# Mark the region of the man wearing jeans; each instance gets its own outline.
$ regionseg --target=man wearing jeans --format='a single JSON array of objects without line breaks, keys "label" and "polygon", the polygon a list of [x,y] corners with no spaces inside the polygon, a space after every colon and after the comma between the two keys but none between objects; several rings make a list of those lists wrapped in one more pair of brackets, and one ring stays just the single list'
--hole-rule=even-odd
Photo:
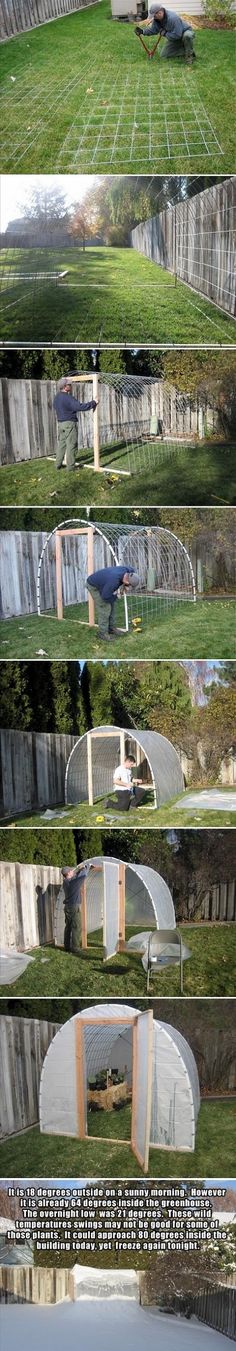
[{"label": "man wearing jeans", "polygon": [[76,954],[80,952],[82,945],[81,902],[82,904],[83,887],[82,885],[90,870],[94,865],[87,863],[76,868],[67,866],[62,868],[64,899],[65,927],[64,932],[64,948],[66,952],[71,951]]},{"label": "man wearing jeans", "polygon": [[128,592],[130,587],[137,587],[140,579],[131,566],[123,565],[109,567],[100,569],[87,577],[87,588],[94,601],[97,613],[98,620],[99,636],[106,641],[110,640],[119,632],[115,627],[114,616],[115,604],[118,590],[121,588],[123,593]]},{"label": "man wearing jeans", "polygon": [[140,805],[145,795],[145,791],[141,779],[133,779],[132,774],[133,768],[136,764],[135,759],[132,755],[128,755],[122,764],[118,765],[114,772],[113,779],[114,789],[116,792],[116,800],[108,799],[106,803],[106,808],[111,808],[122,811],[128,811],[131,805],[136,808]]},{"label": "man wearing jeans", "polygon": [[182,19],[178,13],[167,10],[159,6],[156,0],[156,3],[152,3],[149,10],[149,14],[153,22],[145,21],[144,26],[137,26],[135,30],[138,35],[143,34],[147,36],[156,35],[165,36],[167,40],[163,49],[160,54],[162,58],[167,59],[183,56],[190,66],[195,56],[193,48],[194,33],[188,21]]},{"label": "man wearing jeans", "polygon": [[70,377],[62,377],[58,383],[58,392],[54,398],[53,405],[57,417],[58,425],[58,444],[56,452],[56,467],[58,470],[62,468],[65,456],[67,470],[74,470],[76,464],[77,442],[77,416],[79,412],[85,412],[91,410],[95,411],[97,405],[95,400],[91,400],[85,403],[78,401],[72,394],[72,386],[70,381]]}]

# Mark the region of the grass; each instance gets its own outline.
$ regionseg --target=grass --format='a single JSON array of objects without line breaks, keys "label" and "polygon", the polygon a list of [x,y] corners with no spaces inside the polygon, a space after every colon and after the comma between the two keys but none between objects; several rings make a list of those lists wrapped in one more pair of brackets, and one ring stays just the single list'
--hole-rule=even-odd
[{"label": "grass", "polygon": [[[66,607],[64,620],[60,621],[55,617],[22,616],[18,619],[2,620],[0,624],[0,637],[4,658],[31,659],[36,657],[40,649],[45,653],[45,659],[80,658],[100,658],[108,653],[116,658],[138,659],[143,656],[143,646],[145,641],[145,659],[169,658],[180,659],[198,659],[209,658],[213,659],[234,658],[236,654],[236,644],[233,623],[234,608],[231,600],[198,600],[196,605],[188,601],[161,613],[154,619],[151,615],[148,621],[142,620],[141,634],[132,630],[114,639],[113,644],[107,645],[98,636],[97,629],[88,627],[80,621],[80,616],[87,615],[87,607],[81,605]],[[117,622],[124,624],[123,606],[117,602]],[[143,601],[139,607],[137,601],[137,614],[142,613]]]},{"label": "grass", "polygon": [[[68,342],[89,343],[92,347],[101,342],[138,345],[142,334],[142,343],[201,345],[205,343],[234,344],[236,340],[235,321],[181,281],[175,286],[173,276],[157,264],[147,259],[132,248],[91,247],[84,250],[66,249],[60,252],[45,249],[17,250],[2,250],[2,268],[1,339],[19,344],[23,342]],[[24,272],[45,270],[67,270],[67,276],[57,284],[51,281],[35,284],[24,280]],[[13,282],[14,271],[21,271],[20,281]]]},{"label": "grass", "polygon": [[[183,799],[183,806],[177,808],[175,804],[179,799],[179,795],[157,810],[149,805],[136,809],[130,809],[128,813],[115,813],[115,804],[113,812],[105,812],[105,800],[101,799],[92,807],[84,803],[66,808],[64,804],[58,804],[58,815],[48,822],[44,812],[24,813],[0,820],[0,826],[9,827],[39,827],[60,828],[63,822],[63,828],[69,827],[92,828],[98,825],[109,826],[120,829],[125,825],[126,829],[142,827],[163,827],[168,828],[181,825],[187,827],[199,825],[206,826],[235,826],[235,811],[230,811],[198,808],[193,810],[185,808]],[[228,789],[220,787],[226,797],[228,793],[232,793],[232,788]]]},{"label": "grass", "polygon": [[[170,173],[234,172],[235,146],[233,118],[234,36],[232,31],[198,31],[196,37],[197,61],[189,71],[183,62],[161,62],[158,54],[150,63],[134,33],[133,26],[111,22],[110,4],[104,2],[98,6],[40,27],[2,45],[2,170],[9,173],[143,172]],[[224,114],[222,118],[222,90]]]},{"label": "grass", "polygon": [[[129,1145],[115,1144],[89,1140],[84,1143],[71,1138],[41,1134],[38,1126],[5,1140],[0,1147],[0,1169],[2,1176],[64,1177],[133,1177],[142,1176],[142,1171]],[[234,1176],[235,1166],[235,1106],[230,1102],[215,1102],[203,1101],[201,1107],[197,1126],[196,1147],[194,1151],[180,1152],[150,1149],[148,1177],[188,1177],[223,1176],[226,1170],[229,1177]],[[116,1117],[116,1134],[121,1136],[121,1123],[117,1112]]]},{"label": "grass", "polygon": [[110,1112],[102,1111],[95,1113],[88,1111],[88,1136],[107,1137],[112,1138],[117,1137],[130,1142],[131,1136],[131,1104],[124,1104],[118,1113],[116,1110]]},{"label": "grass", "polygon": [[[197,443],[193,449],[184,448],[160,462],[160,446],[157,445],[157,458],[155,464],[155,450],[153,446],[152,465],[147,458],[145,467],[126,478],[107,470],[106,474],[96,474],[90,469],[82,468],[80,455],[80,471],[57,473],[53,461],[45,458],[3,466],[0,475],[2,505],[30,504],[47,505],[52,499],[53,505],[74,505],[79,502],[80,506],[91,502],[95,505],[135,505],[196,505],[234,505],[236,500],[235,449],[232,444],[206,441]],[[110,462],[117,467],[117,458],[110,455]],[[86,460],[90,457],[86,451]]]},{"label": "grass", "polygon": [[[118,954],[104,964],[101,941],[95,933],[87,951],[79,956],[69,954],[58,948],[42,947],[31,951],[34,960],[19,979],[12,984],[0,986],[0,995],[5,998],[30,996],[35,997],[68,996],[87,997],[91,995],[97,998],[126,996],[128,987],[130,997],[146,994],[146,978],[140,958],[133,955]],[[184,996],[233,996],[235,992],[236,938],[236,923],[203,925],[179,925],[184,942],[191,949],[191,957],[184,965]],[[169,968],[152,977],[150,984],[150,995],[171,997],[178,996],[180,985],[178,968]]]}]

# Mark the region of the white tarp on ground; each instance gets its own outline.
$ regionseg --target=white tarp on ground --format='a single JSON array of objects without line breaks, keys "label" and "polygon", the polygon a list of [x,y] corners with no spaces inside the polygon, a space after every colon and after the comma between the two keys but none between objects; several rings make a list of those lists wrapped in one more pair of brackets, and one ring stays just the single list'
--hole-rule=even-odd
[{"label": "white tarp on ground", "polygon": [[76,1298],[91,1299],[91,1298],[108,1299],[136,1299],[139,1303],[139,1278],[135,1270],[131,1270],[112,1268],[100,1268],[76,1264],[73,1269],[73,1273],[76,1290]]},{"label": "white tarp on ground", "polygon": [[35,959],[23,953],[20,953],[16,950],[0,949],[0,985],[4,985],[13,983],[22,975],[29,963]]},{"label": "white tarp on ground", "polygon": [[193,1320],[189,1321],[159,1314],[142,1308],[131,1301],[101,1301],[98,1308],[96,1302],[92,1301],[69,1302],[45,1308],[27,1305],[1,1305],[1,1334],[3,1351],[33,1351],[42,1351],[42,1346],[50,1345],[50,1351],[78,1351],[80,1347],[85,1351],[120,1351],[124,1345],[127,1351],[146,1351],[178,1351],[230,1351],[230,1343],[227,1337]]},{"label": "white tarp on ground", "polygon": [[236,811],[236,790],[224,792],[219,789],[211,789],[189,794],[187,794],[183,797],[175,804],[176,808],[193,809],[197,808],[201,809],[231,811]]}]

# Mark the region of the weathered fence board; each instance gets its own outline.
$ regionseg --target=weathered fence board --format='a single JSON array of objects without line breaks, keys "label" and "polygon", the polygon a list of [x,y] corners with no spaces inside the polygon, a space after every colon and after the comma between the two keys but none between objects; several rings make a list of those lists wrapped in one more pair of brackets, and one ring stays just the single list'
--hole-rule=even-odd
[{"label": "weathered fence board", "polygon": [[7,815],[12,813],[56,806],[65,802],[65,772],[68,758],[77,738],[67,734],[25,732],[3,729],[0,733],[0,751],[2,782],[2,814]]},{"label": "weathered fence board", "polygon": [[[57,424],[53,406],[53,401],[57,388],[56,382],[30,379],[26,380],[4,377],[0,382],[0,463],[4,464],[55,455],[57,439]],[[169,387],[161,380],[157,380],[145,387],[138,406],[141,425],[149,427],[151,416],[155,414],[163,420],[165,435],[189,436],[202,435],[204,420],[209,430],[217,425],[217,415],[212,406],[199,398],[193,399],[189,396],[182,395],[174,388]],[[99,382],[100,444],[111,444],[123,434],[137,420],[136,400],[126,393],[122,394],[109,384]],[[94,434],[93,413],[78,414],[78,448],[87,450],[93,447]],[[91,381],[85,381],[73,386],[74,396],[86,403],[91,397]]]},{"label": "weathered fence board", "polygon": [[51,20],[59,18],[98,2],[98,0],[1,0],[0,25],[0,39],[2,41],[17,34],[39,26]]},{"label": "weathered fence board", "polygon": [[59,1025],[41,1020],[12,1017],[8,1015],[1,1015],[0,1024],[0,1137],[5,1137],[33,1125],[38,1121],[39,1111],[39,1088],[42,1067],[47,1050],[57,1030]]},{"label": "weathered fence board", "polygon": [[236,276],[235,228],[236,216],[236,181],[231,177],[185,201],[163,211],[136,226],[131,233],[131,245],[140,252],[192,286],[234,316],[236,311],[236,294],[235,290]]},{"label": "weathered fence board", "polygon": [[73,1273],[66,1269],[47,1267],[49,1268],[33,1267],[8,1267],[0,1266],[0,1303],[14,1303],[53,1304],[65,1299],[74,1297],[74,1280]]},{"label": "weathered fence board", "polygon": [[[35,865],[2,861],[0,866],[1,910],[0,927],[2,948],[15,948],[24,951],[46,944],[54,943],[56,902],[61,882],[61,872],[59,868],[53,868],[47,865]],[[206,921],[233,922],[236,918],[236,879],[214,886],[204,899],[201,908],[201,919]]]},{"label": "weathered fence board", "polygon": [[1,944],[3,948],[16,948],[23,951],[46,944],[54,943],[55,919],[55,912],[56,902],[61,883],[61,872],[59,868],[53,868],[49,866],[23,864],[3,861],[0,866],[1,910],[0,928],[1,934]]}]

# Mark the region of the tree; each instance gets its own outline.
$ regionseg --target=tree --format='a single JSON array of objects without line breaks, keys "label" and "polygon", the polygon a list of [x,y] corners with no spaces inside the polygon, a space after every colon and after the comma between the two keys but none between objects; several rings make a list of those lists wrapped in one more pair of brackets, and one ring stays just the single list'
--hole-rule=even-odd
[{"label": "tree", "polygon": [[95,194],[91,191],[78,206],[75,206],[73,215],[70,224],[70,234],[81,241],[83,251],[85,251],[86,243],[96,237],[101,233],[101,220]]},{"label": "tree", "polygon": [[200,918],[202,904],[207,894],[214,886],[224,882],[234,881],[235,875],[235,844],[233,831],[227,830],[188,830],[176,831],[176,842],[172,861],[173,871],[173,897],[178,921],[185,917],[188,921],[196,917]]},{"label": "tree", "polygon": [[222,683],[227,684],[234,685],[236,682],[236,662],[230,660],[219,663],[218,673],[219,679]]},{"label": "tree", "polygon": [[52,186],[40,187],[32,188],[26,195],[25,203],[21,204],[22,216],[28,221],[34,222],[37,226],[42,225],[44,228],[50,226],[55,226],[62,222],[64,225],[69,223],[69,212],[66,203],[66,197],[61,187],[52,179]]}]

